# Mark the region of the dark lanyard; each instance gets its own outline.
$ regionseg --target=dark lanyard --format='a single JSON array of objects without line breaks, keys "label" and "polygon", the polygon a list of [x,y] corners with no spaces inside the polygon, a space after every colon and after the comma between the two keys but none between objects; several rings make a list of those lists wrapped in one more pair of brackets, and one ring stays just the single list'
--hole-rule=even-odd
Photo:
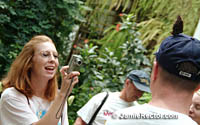
[{"label": "dark lanyard", "polygon": [[95,112],[87,125],[92,125],[92,124],[96,117],[98,113],[102,107],[108,97],[109,93],[108,95],[108,91],[106,95],[107,96],[105,96],[100,105]]}]

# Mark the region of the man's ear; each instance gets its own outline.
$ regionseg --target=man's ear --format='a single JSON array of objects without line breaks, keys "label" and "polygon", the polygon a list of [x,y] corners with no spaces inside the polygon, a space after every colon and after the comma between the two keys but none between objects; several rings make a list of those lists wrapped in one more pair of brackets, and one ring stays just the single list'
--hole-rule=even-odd
[{"label": "man's ear", "polygon": [[158,71],[158,65],[157,61],[154,61],[153,66],[153,72],[152,70],[153,74],[153,80],[156,80],[157,79]]},{"label": "man's ear", "polygon": [[126,79],[125,82],[125,86],[129,86],[128,85],[131,81],[128,79]]},{"label": "man's ear", "polygon": [[132,84],[134,88],[137,89],[135,85],[134,86],[134,81],[132,81],[129,79],[127,79],[125,83],[125,85],[127,88],[130,84],[132,87]]}]

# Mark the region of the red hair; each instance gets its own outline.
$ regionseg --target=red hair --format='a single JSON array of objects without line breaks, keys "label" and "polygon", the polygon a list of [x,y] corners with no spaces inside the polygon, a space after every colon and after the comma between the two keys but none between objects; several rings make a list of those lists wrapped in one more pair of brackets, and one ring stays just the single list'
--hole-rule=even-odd
[{"label": "red hair", "polygon": [[[6,77],[2,80],[3,86],[3,90],[10,87],[14,87],[19,91],[28,97],[32,97],[34,93],[30,79],[31,73],[32,64],[32,60],[34,53],[36,45],[41,44],[39,43],[49,42],[53,43],[55,45],[51,39],[47,36],[43,35],[38,35],[34,37],[27,43],[25,45],[21,52],[16,58],[12,64],[8,73]],[[58,87],[57,84],[57,76],[55,75],[50,81],[49,79],[48,85],[45,91],[45,98],[50,101],[54,100],[55,97],[57,92]]]}]

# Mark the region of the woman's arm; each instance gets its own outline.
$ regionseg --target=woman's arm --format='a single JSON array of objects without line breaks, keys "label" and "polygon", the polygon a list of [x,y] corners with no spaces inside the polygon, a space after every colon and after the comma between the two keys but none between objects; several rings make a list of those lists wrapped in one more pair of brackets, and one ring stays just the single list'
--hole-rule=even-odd
[{"label": "woman's arm", "polygon": [[[77,82],[78,84],[78,75],[81,73],[77,72],[72,72],[69,74],[68,74],[64,71],[68,69],[68,66],[64,66],[60,71],[62,75],[62,82],[60,91],[57,95],[51,106],[48,111],[44,116],[43,118],[38,121],[32,124],[35,125],[56,125],[58,122],[60,118],[57,119],[56,117],[58,111],[58,115],[59,117],[62,112],[62,110],[59,110],[60,107],[63,102],[64,99],[65,101],[66,93],[67,95],[67,96],[71,93],[72,89]],[[70,85],[71,83],[72,77],[73,79],[72,85]],[[68,94],[67,93],[67,91],[69,91]],[[64,107],[64,104],[63,105]]]}]

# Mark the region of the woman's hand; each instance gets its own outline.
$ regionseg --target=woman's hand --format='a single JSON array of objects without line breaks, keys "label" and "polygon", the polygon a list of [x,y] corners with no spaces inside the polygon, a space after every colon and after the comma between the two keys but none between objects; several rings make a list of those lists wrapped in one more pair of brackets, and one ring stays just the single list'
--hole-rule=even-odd
[{"label": "woman's hand", "polygon": [[71,94],[72,89],[77,82],[78,84],[78,76],[81,74],[77,71],[74,71],[68,74],[67,71],[69,68],[69,66],[63,66],[60,70],[60,71],[62,75],[62,82],[60,92],[60,94],[66,94],[68,90],[68,95],[66,96],[69,96],[70,92]]}]

